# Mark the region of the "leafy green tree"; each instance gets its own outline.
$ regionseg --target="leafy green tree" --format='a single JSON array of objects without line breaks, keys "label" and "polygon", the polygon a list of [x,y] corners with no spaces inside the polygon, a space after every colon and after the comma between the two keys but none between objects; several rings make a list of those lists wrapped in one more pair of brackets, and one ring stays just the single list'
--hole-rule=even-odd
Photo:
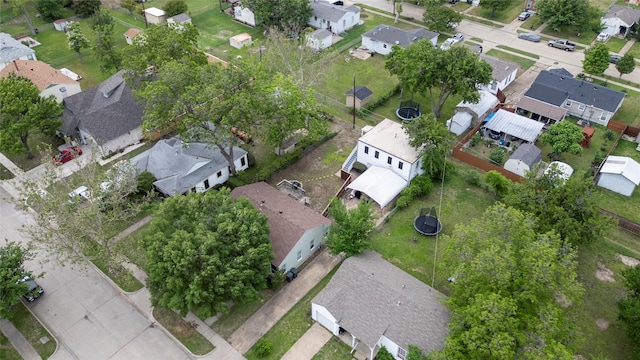
[{"label": "leafy green tree", "polygon": [[131,13],[135,13],[134,12],[138,7],[138,5],[136,1],[134,0],[121,0],[120,5],[123,8],[127,10]]},{"label": "leafy green tree", "polygon": [[439,32],[445,32],[453,30],[454,24],[459,24],[463,17],[461,13],[455,11],[448,7],[443,6],[444,0],[427,0],[424,4],[425,11],[423,16],[423,20],[426,26],[431,30]]},{"label": "leafy green tree", "polygon": [[182,13],[187,13],[188,11],[188,7],[184,0],[169,0],[162,9],[165,11],[167,17],[171,17]]},{"label": "leafy green tree", "polygon": [[283,1],[261,0],[243,0],[243,6],[251,9],[254,13],[257,21],[261,23],[266,28],[274,28],[285,33],[292,38],[297,38],[299,34],[306,26],[312,14],[312,9],[308,0],[295,0]]},{"label": "leafy green tree", "polygon": [[596,42],[593,46],[589,47],[585,52],[583,61],[583,68],[586,73],[593,75],[602,75],[609,66],[610,58],[609,51],[607,47],[604,43],[600,42]]},{"label": "leafy green tree", "polygon": [[91,16],[100,10],[101,3],[100,0],[73,0],[72,6],[71,6],[75,14],[79,15],[83,17],[87,17]]},{"label": "leafy green tree", "polygon": [[461,46],[453,47],[446,51],[435,49],[429,40],[423,39],[405,48],[394,46],[392,52],[387,56],[385,67],[393,75],[397,75],[403,85],[410,91],[416,93],[424,93],[426,97],[430,99],[432,112],[439,118],[442,107],[450,95],[460,95],[465,102],[477,102],[480,97],[476,87],[481,84],[488,84],[492,79],[492,68],[486,61],[479,59],[478,54],[471,52],[467,47]]},{"label": "leafy green tree", "polygon": [[271,271],[272,254],[267,219],[247,198],[232,200],[229,189],[223,188],[217,192],[213,190],[203,193],[190,193],[185,196],[177,196],[166,199],[155,212],[150,225],[150,235],[144,238],[143,242],[147,255],[148,283],[153,305],[179,310],[182,316],[192,309],[201,317],[206,318],[221,312],[228,312],[228,300],[240,303],[258,299],[258,291],[267,287],[267,278]]},{"label": "leafy green tree", "polygon": [[637,350],[636,354],[640,353],[640,266],[636,266],[636,267],[623,270],[623,275],[625,279],[625,286],[628,292],[626,297],[617,303],[619,312],[618,318],[625,324],[625,330],[627,335],[633,342]]},{"label": "leafy green tree", "polygon": [[394,3],[394,7],[395,5],[394,12],[395,14],[394,23],[397,24],[399,20],[399,17],[403,10],[402,3],[395,3],[395,0]]},{"label": "leafy green tree", "polygon": [[40,90],[29,80],[11,73],[8,77],[0,78],[0,150],[9,154],[19,154],[28,153],[32,157],[31,150],[28,143],[29,135],[35,132],[40,132],[47,135],[53,135],[55,131],[61,124],[58,117],[62,115],[62,105],[58,104],[53,96],[43,98],[39,96]]},{"label": "leafy green tree", "polygon": [[559,31],[563,28],[572,28],[581,29],[592,20],[593,16],[588,0],[541,0],[536,2],[536,11],[547,26],[555,31]]},{"label": "leafy green tree", "polygon": [[69,24],[66,32],[68,43],[69,49],[77,53],[79,57],[81,62],[83,63],[83,57],[82,59],[81,49],[86,48],[90,48],[91,44],[87,37],[82,33],[79,22],[74,22]]},{"label": "leafy green tree", "polygon": [[571,247],[565,247],[562,253],[557,252],[561,245],[559,237],[552,233],[538,233],[527,216],[515,209],[499,204],[491,207],[478,219],[468,224],[458,224],[443,251],[442,263],[447,273],[455,277],[451,294],[446,303],[452,313],[449,334],[444,351],[448,358],[503,359],[572,359],[573,325],[567,317],[567,312],[558,299],[562,298],[567,303],[580,301],[584,290],[577,279],[576,253]]},{"label": "leafy green tree", "polygon": [[375,358],[378,360],[393,360],[395,359],[392,354],[388,351],[386,347],[382,346],[378,351]]},{"label": "leafy green tree", "polygon": [[494,190],[496,195],[502,196],[507,193],[512,182],[499,172],[495,170],[491,170],[485,174],[485,182]]},{"label": "leafy green tree", "polygon": [[425,172],[425,175],[431,178],[440,178],[446,165],[446,154],[451,147],[452,135],[444,124],[438,121],[432,114],[428,113],[412,121],[403,124],[404,129],[410,140],[410,145],[414,148],[419,151],[422,158],[422,168]]},{"label": "leafy green tree", "polygon": [[406,356],[406,360],[428,360],[427,356],[423,354],[421,349],[415,345],[409,344],[408,347],[408,351]]},{"label": "leafy green tree", "polygon": [[107,73],[111,70],[117,70],[120,68],[122,61],[121,53],[115,48],[115,41],[113,33],[115,23],[110,13],[106,10],[101,10],[93,15],[91,18],[90,25],[96,35],[93,46],[94,53],[100,61],[100,67],[103,73]]},{"label": "leafy green tree", "polygon": [[41,14],[43,20],[50,22],[60,19],[63,17],[64,8],[61,3],[57,0],[38,0],[36,7],[37,11]]},{"label": "leafy green tree", "polygon": [[548,131],[544,133],[540,136],[540,140],[551,145],[554,152],[555,157],[558,157],[560,154],[568,151],[573,154],[580,154],[583,150],[580,144],[583,139],[582,129],[569,121],[561,121],[550,126]]},{"label": "leafy green tree", "polygon": [[604,236],[613,226],[610,218],[600,213],[597,191],[591,179],[580,173],[575,173],[566,181],[560,176],[559,171],[556,169],[538,177],[532,172],[527,175],[522,183],[514,185],[503,199],[504,203],[531,215],[535,221],[537,232],[542,233],[552,231],[558,234],[564,243],[576,245],[602,240]]},{"label": "leafy green tree", "polygon": [[632,73],[635,68],[636,64],[635,65],[635,60],[632,54],[627,52],[616,64],[615,66],[618,71],[620,74],[619,79],[623,75],[629,74]]},{"label": "leafy green tree", "polygon": [[28,291],[27,285],[18,281],[26,275],[32,277],[30,273],[25,270],[23,266],[24,262],[33,258],[33,254],[30,250],[15,242],[8,241],[2,246],[0,246],[0,318],[11,319],[15,314],[14,306],[20,302],[20,298]]},{"label": "leafy green tree", "polygon": [[495,15],[496,10],[497,11],[501,11],[506,9],[512,4],[512,0],[484,0],[480,2],[479,6],[482,7],[487,8],[491,10],[491,14],[490,16],[492,19]]},{"label": "leafy green tree", "polygon": [[136,180],[137,184],[136,185],[136,189],[138,193],[147,194],[153,190],[153,184],[156,180],[155,176],[149,171],[145,171],[137,175]]},{"label": "leafy green tree", "polygon": [[326,242],[326,244],[332,254],[337,254],[344,252],[346,257],[354,256],[359,254],[369,247],[369,242],[375,223],[372,214],[370,202],[360,201],[356,209],[347,210],[341,200],[335,199],[329,209],[329,215],[334,219],[335,223],[331,226]]}]

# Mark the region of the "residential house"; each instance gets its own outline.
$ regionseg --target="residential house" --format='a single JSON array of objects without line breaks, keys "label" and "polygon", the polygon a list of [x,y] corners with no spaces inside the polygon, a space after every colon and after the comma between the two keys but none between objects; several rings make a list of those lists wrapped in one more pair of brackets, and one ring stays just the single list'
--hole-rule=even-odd
[{"label": "residential house", "polygon": [[640,184],[640,164],[630,157],[620,156],[614,156],[610,155],[606,159],[597,176],[597,185],[617,193],[627,196],[631,196],[636,187]]},{"label": "residential house", "polygon": [[257,25],[257,21],[253,12],[248,8],[244,7],[238,2],[233,4],[234,19],[247,25],[254,27]]},{"label": "residential house", "polygon": [[[180,138],[161,139],[150,149],[136,156],[130,160],[133,167],[139,172],[147,171],[153,174],[156,179],[154,185],[157,190],[166,196],[182,195],[190,191],[195,192],[204,192],[226,182],[230,174],[228,161],[217,147],[211,144],[198,142],[185,143]],[[247,152],[239,147],[233,147],[234,164],[237,171],[246,170],[248,166]]]},{"label": "residential house", "polygon": [[390,206],[399,194],[410,182],[416,176],[423,173],[422,162],[418,151],[410,145],[409,138],[401,124],[387,118],[369,130],[360,137],[356,146],[343,164],[342,171],[348,173],[356,162],[361,164],[368,169],[347,186],[347,188],[363,193],[377,203],[382,208]]},{"label": "residential house", "polygon": [[612,36],[618,36],[625,37],[631,29],[640,19],[640,10],[628,6],[612,5],[601,19],[601,24],[603,28],[602,32],[604,32]]},{"label": "residential house", "polygon": [[434,47],[437,45],[438,33],[432,32],[422,28],[419,28],[411,30],[405,30],[386,25],[379,25],[379,26],[367,32],[362,35],[362,47],[383,55],[388,55],[391,51],[393,46],[400,46],[405,48],[411,44],[423,39],[427,39],[432,43]]},{"label": "residential house", "polygon": [[166,14],[164,10],[155,7],[151,7],[144,10],[144,15],[147,23],[150,24],[157,25],[165,23],[166,19]]},{"label": "residential house", "polygon": [[564,69],[554,69],[550,70],[542,70],[522,98],[527,98],[531,100],[521,100],[516,107],[519,114],[550,124],[563,119],[565,115],[571,115],[584,120],[606,126],[610,120],[622,105],[625,93],[583,80],[573,78],[572,74]]},{"label": "residential house", "polygon": [[129,28],[124,34],[127,44],[132,45],[135,37],[141,34],[142,32],[142,30],[134,28]]},{"label": "residential house", "polygon": [[329,31],[325,29],[318,29],[309,34],[306,38],[307,42],[307,46],[317,51],[325,49],[331,46],[332,42],[333,34]]},{"label": "residential house", "polygon": [[174,27],[180,28],[182,25],[187,24],[192,24],[191,18],[185,13],[183,13],[167,18],[167,24]]},{"label": "residential house", "polygon": [[533,144],[527,143],[523,143],[517,148],[505,163],[503,167],[507,170],[524,177],[526,173],[533,170],[536,164],[540,163],[542,159],[542,151]]},{"label": "residential house", "polygon": [[53,22],[54,28],[55,30],[64,32],[66,33],[68,26],[70,23],[71,22],[65,19],[58,19]]},{"label": "residential house", "polygon": [[27,46],[21,43],[16,40],[9,34],[0,32],[0,70],[7,66],[14,60],[37,60],[37,58],[34,50]]},{"label": "residential house", "polygon": [[82,144],[95,144],[103,157],[116,152],[122,150],[128,146],[138,143],[144,139],[143,133],[141,128],[144,109],[133,96],[131,88],[127,86],[123,77],[124,71],[120,71],[95,87],[65,98],[63,102],[64,108],[62,119],[63,123],[59,131],[64,135],[72,137]]},{"label": "residential house", "polygon": [[60,71],[41,61],[33,60],[14,60],[11,64],[0,71],[0,77],[6,77],[12,73],[30,80],[40,91],[40,96],[44,98],[53,95],[60,104],[64,98],[81,92],[81,87],[79,82],[71,79]]},{"label": "residential house", "polygon": [[477,124],[494,111],[498,103],[497,97],[492,93],[487,90],[480,90],[480,100],[476,103],[472,103],[461,101],[455,108],[453,117],[445,122],[450,131],[458,136],[465,132],[472,124]]},{"label": "residential house", "polygon": [[264,182],[259,182],[238,187],[232,190],[231,194],[232,198],[246,197],[267,217],[270,231],[269,237],[271,242],[274,255],[273,270],[281,269],[286,272],[293,268],[297,268],[319,249],[325,241],[325,237],[328,233],[331,221],[295,199]]},{"label": "residential house", "polygon": [[501,134],[501,138],[508,147],[507,142],[521,140],[527,143],[534,143],[542,132],[544,124],[536,121],[502,109],[501,109],[486,118],[485,121],[484,129],[492,131]]},{"label": "residential house", "polygon": [[514,81],[517,75],[518,66],[484,54],[480,54],[480,59],[485,60],[492,67],[492,81],[488,84],[481,87],[489,91],[493,94],[497,94],[497,92],[503,90]]},{"label": "residential house", "polygon": [[346,93],[346,106],[351,108],[360,109],[369,102],[373,93],[367,87],[361,86],[355,86],[355,96],[354,93],[354,88],[349,89]]},{"label": "residential house", "polygon": [[343,332],[349,339],[351,348],[359,350],[366,346],[364,357],[374,360],[376,352],[383,346],[398,360],[406,359],[409,345],[415,345],[425,353],[441,350],[448,334],[448,324],[450,320],[450,313],[443,303],[445,296],[382,258],[380,254],[372,251],[366,251],[361,254],[345,259],[327,285],[311,300],[311,315],[314,320],[329,330],[333,335],[343,337]]},{"label": "residential house", "polygon": [[345,7],[332,4],[326,1],[320,0],[313,0],[310,4],[312,8],[312,14],[308,23],[311,26],[318,29],[326,29],[336,35],[340,34],[352,28],[360,23],[360,9],[355,6],[349,6]]}]

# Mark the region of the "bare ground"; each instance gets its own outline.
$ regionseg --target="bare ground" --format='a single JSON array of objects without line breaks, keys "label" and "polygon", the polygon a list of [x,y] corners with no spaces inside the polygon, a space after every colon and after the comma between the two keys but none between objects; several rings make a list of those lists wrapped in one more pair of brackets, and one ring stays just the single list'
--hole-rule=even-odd
[{"label": "bare ground", "polygon": [[636,267],[639,263],[640,265],[640,260],[630,257],[619,254],[615,254],[615,258],[620,261],[626,265],[632,267]]},{"label": "bare ground", "polygon": [[596,325],[599,330],[606,330],[608,327],[610,322],[607,320],[602,318],[598,318],[596,321]]},{"label": "bare ground", "polygon": [[607,268],[603,263],[599,262],[598,261],[597,267],[598,265],[598,269],[595,274],[596,278],[602,281],[609,282],[613,283],[615,280],[613,271]]}]

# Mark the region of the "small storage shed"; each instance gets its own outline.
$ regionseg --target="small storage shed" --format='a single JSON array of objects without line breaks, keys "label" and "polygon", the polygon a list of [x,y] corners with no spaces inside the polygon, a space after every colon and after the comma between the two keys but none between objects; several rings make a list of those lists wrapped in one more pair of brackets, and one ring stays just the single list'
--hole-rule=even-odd
[{"label": "small storage shed", "polygon": [[60,19],[53,22],[54,28],[55,30],[60,31],[66,32],[67,28],[69,24],[69,21],[65,19]]},{"label": "small storage shed", "polygon": [[133,39],[141,33],[143,31],[135,28],[129,28],[124,34],[127,44],[132,45],[133,43]]},{"label": "small storage shed", "polygon": [[321,50],[330,47],[332,44],[332,36],[333,34],[329,31],[325,29],[318,29],[313,32],[307,36],[307,46],[308,46],[316,50]]},{"label": "small storage shed", "polygon": [[527,172],[532,171],[535,165],[542,160],[542,151],[533,144],[524,143],[518,147],[504,165],[504,169],[505,169],[521,176],[525,176]]},{"label": "small storage shed", "polygon": [[190,17],[185,13],[181,13],[181,14],[176,15],[167,19],[167,23],[170,24],[176,25],[191,24],[192,22]]},{"label": "small storage shed", "polygon": [[630,157],[616,156],[608,156],[601,168],[598,176],[597,185],[617,193],[627,196],[631,196],[636,186],[640,185],[640,164],[631,158]]},{"label": "small storage shed", "polygon": [[241,33],[230,38],[230,45],[235,48],[240,49],[245,46],[248,46],[252,44],[252,36],[247,33]]},{"label": "small storage shed", "polygon": [[464,112],[459,112],[455,113],[453,117],[447,121],[446,125],[447,125],[448,129],[452,132],[457,136],[461,135],[465,131],[469,128],[472,122],[473,117],[470,113],[462,111]]},{"label": "small storage shed", "polygon": [[146,20],[149,24],[153,24],[156,25],[164,23],[166,19],[165,16],[165,11],[157,8],[156,7],[152,7],[147,9],[146,10],[145,8],[144,13]]},{"label": "small storage shed", "polygon": [[346,107],[354,107],[354,91],[355,89],[355,109],[359,109],[368,103],[372,95],[372,91],[366,87],[362,86],[357,86],[354,88],[349,89],[345,94],[346,96]]}]

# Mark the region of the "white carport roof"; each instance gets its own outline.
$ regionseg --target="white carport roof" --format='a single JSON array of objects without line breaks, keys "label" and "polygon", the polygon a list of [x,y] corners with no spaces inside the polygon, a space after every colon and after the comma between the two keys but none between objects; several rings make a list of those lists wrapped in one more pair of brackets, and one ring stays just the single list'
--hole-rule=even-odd
[{"label": "white carport roof", "polygon": [[529,142],[534,142],[542,131],[544,124],[540,122],[500,109],[492,117],[488,118],[488,122],[483,126],[486,128],[498,132],[502,132],[511,135]]},{"label": "white carport roof", "polygon": [[381,208],[388,204],[407,186],[407,182],[401,177],[390,170],[382,167],[372,166],[361,175],[354,180],[347,188],[362,192],[379,204]]}]

